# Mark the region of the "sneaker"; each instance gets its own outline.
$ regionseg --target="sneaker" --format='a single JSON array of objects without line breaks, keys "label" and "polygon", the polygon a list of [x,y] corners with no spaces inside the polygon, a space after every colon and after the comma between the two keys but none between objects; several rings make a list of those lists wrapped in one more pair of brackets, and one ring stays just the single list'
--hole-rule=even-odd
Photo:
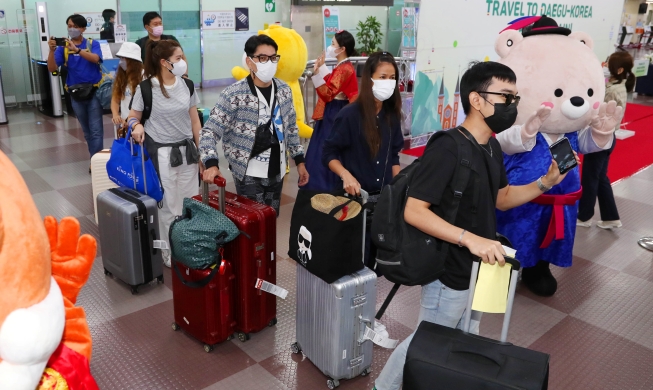
[{"label": "sneaker", "polygon": [[385,338],[389,338],[389,334],[386,329],[386,326],[375,320],[374,323],[374,332],[375,332]]},{"label": "sneaker", "polygon": [[162,251],[163,262],[166,267],[171,268],[171,255],[170,250],[165,250],[164,248]]},{"label": "sneaker", "polygon": [[577,220],[576,226],[588,228],[591,227],[592,223],[591,220],[586,221],[584,222],[578,219]]},{"label": "sneaker", "polygon": [[618,228],[622,227],[622,224],[620,220],[616,220],[612,221],[598,221],[597,224],[598,227],[604,229],[611,229]]}]

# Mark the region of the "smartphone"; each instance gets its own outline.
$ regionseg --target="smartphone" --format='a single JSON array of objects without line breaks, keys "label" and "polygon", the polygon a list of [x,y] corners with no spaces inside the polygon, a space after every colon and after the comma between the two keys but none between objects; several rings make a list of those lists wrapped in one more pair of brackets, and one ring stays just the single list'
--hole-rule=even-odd
[{"label": "smartphone", "polygon": [[549,148],[553,159],[557,162],[560,173],[564,174],[578,165],[572,148],[569,139],[564,137],[552,144]]},{"label": "smartphone", "polygon": [[65,38],[54,38],[57,46],[65,47],[67,39]]}]

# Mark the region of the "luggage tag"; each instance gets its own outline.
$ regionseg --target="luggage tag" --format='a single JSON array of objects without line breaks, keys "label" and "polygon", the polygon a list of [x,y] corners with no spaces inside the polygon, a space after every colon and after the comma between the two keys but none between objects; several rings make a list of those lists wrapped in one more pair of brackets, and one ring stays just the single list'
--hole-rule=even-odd
[{"label": "luggage tag", "polygon": [[166,250],[170,249],[167,242],[163,240],[153,240],[153,248],[158,249]]},{"label": "luggage tag", "polygon": [[255,286],[255,288],[270,293],[279,297],[285,299],[288,293],[288,291],[280,287],[268,282],[261,279],[257,279]]},{"label": "luggage tag", "polygon": [[393,349],[398,345],[399,340],[395,340],[387,338],[377,333],[372,329],[368,326],[366,326],[363,339],[366,340],[371,340],[375,344],[388,349]]}]

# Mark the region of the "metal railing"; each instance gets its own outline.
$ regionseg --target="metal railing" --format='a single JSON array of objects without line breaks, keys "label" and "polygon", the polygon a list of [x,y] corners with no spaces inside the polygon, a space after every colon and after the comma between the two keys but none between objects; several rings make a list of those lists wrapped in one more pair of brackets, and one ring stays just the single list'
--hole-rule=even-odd
[{"label": "metal railing", "polygon": [[[302,94],[304,102],[305,123],[312,127],[314,123],[312,116],[315,105],[318,99],[316,90],[313,85],[309,80],[313,75],[313,68],[316,60],[312,60],[307,62],[305,70],[299,80],[302,90]],[[399,69],[399,76],[397,80],[398,84],[403,84],[405,88],[409,85],[409,82],[414,80],[414,67],[415,59],[404,57],[394,57]],[[368,57],[350,57],[349,59],[356,69],[361,65],[365,64]],[[326,66],[334,66],[338,63],[336,59],[328,59],[324,62]]]}]

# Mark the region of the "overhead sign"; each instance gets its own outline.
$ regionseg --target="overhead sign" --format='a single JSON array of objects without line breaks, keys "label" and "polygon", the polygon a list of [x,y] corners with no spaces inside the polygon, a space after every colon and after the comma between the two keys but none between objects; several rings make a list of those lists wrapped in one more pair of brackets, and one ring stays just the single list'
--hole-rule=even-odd
[{"label": "overhead sign", "polygon": [[349,0],[345,1],[341,0],[293,0],[293,5],[307,5],[311,6],[320,5],[342,5],[346,6],[350,5],[355,6],[394,6],[394,0]]}]

